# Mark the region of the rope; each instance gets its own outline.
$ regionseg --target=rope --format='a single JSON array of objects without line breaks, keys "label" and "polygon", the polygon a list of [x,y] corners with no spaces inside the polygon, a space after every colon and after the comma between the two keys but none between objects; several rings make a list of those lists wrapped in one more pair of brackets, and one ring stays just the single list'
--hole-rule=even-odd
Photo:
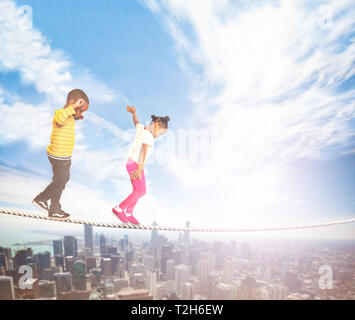
[{"label": "rope", "polygon": [[296,225],[274,227],[246,228],[218,229],[220,228],[198,228],[176,227],[170,227],[147,225],[138,225],[124,224],[105,222],[98,222],[80,219],[70,219],[64,220],[53,218],[35,213],[22,210],[6,209],[0,208],[0,213],[15,216],[45,220],[50,220],[60,222],[91,225],[97,227],[117,228],[124,229],[150,230],[169,231],[179,231],[202,232],[230,232],[234,233],[241,232],[252,232],[273,231],[296,230],[317,228],[333,226],[355,222],[355,218],[351,218],[316,224]]}]

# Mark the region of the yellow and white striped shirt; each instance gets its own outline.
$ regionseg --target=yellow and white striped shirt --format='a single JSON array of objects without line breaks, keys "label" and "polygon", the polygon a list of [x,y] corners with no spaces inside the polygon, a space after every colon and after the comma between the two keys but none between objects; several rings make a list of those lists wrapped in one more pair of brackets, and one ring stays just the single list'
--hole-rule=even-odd
[{"label": "yellow and white striped shirt", "polygon": [[52,122],[53,126],[50,140],[50,144],[47,148],[48,157],[49,156],[53,158],[68,159],[71,157],[74,146],[75,128],[75,120],[73,116],[76,113],[73,107],[70,105],[69,107],[60,109],[55,111],[55,115]]}]

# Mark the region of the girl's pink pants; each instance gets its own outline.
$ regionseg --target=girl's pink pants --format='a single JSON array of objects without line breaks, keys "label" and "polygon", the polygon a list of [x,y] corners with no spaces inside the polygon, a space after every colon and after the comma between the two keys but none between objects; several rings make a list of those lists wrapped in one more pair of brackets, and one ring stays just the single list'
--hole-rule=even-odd
[{"label": "girl's pink pants", "polygon": [[[138,178],[134,180],[130,177],[133,189],[132,193],[124,200],[119,204],[119,206],[122,210],[125,209],[127,213],[132,213],[134,209],[139,198],[140,198],[145,195],[146,191],[146,186],[144,170],[142,172],[142,178],[140,179]],[[138,168],[138,164],[133,160],[129,158],[126,164],[126,168],[129,174],[130,176],[132,172]]]}]

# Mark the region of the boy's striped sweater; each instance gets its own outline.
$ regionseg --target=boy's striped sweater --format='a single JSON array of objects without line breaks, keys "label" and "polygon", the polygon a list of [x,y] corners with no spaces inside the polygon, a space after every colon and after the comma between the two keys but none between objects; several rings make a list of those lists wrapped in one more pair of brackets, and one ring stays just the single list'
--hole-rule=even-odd
[{"label": "boy's striped sweater", "polygon": [[52,122],[53,127],[50,140],[51,144],[47,148],[48,157],[49,156],[53,158],[66,159],[70,159],[71,157],[74,146],[75,128],[75,121],[73,115],[76,113],[73,107],[70,105],[69,107],[58,110],[55,111],[55,115]]}]

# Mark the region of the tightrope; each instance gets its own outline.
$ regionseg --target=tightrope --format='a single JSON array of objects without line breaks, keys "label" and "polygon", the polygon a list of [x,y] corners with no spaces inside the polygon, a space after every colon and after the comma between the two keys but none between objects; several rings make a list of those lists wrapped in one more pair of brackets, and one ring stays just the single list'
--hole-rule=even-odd
[{"label": "tightrope", "polygon": [[66,220],[64,220],[53,218],[32,212],[22,210],[8,209],[0,208],[0,214],[4,214],[14,216],[30,218],[60,222],[91,225],[97,227],[118,228],[125,229],[171,231],[179,231],[202,232],[229,232],[233,233],[242,232],[251,232],[274,231],[295,230],[319,228],[345,224],[355,222],[355,217],[346,219],[316,224],[295,225],[283,226],[276,226],[252,228],[233,228],[229,229],[219,228],[202,228],[180,227],[169,227],[149,225],[137,225],[103,222],[97,222],[89,220],[71,218]]}]

